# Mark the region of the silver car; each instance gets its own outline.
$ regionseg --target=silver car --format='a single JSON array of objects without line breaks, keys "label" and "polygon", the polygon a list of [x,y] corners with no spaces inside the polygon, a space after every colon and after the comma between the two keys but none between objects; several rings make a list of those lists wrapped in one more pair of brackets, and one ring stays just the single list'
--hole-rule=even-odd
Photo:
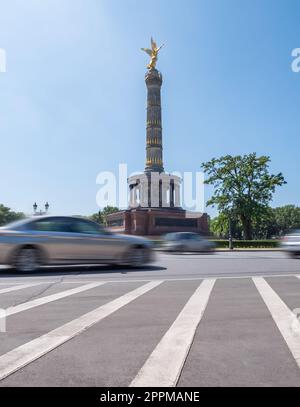
[{"label": "silver car", "polygon": [[282,240],[281,244],[281,248],[288,254],[292,257],[297,258],[295,257],[300,257],[300,229],[298,229],[285,236]]},{"label": "silver car", "polygon": [[89,220],[77,217],[46,216],[44,217],[36,217],[16,222],[0,228],[0,264],[10,265],[22,272],[31,272],[37,270],[41,265],[88,264],[96,264],[100,263],[125,265],[139,267],[153,260],[152,242],[142,238],[115,234],[109,232],[99,225]]},{"label": "silver car", "polygon": [[195,233],[189,232],[179,232],[175,233],[170,233],[166,235],[165,234],[163,248],[168,251],[172,251],[175,252],[179,251],[184,252],[184,251],[189,252],[209,252],[215,250],[215,244],[212,242]]}]

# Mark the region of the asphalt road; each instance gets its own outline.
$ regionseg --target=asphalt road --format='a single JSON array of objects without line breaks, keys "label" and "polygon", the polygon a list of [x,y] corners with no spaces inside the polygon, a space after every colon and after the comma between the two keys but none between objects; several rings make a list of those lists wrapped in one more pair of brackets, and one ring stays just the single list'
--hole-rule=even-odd
[{"label": "asphalt road", "polygon": [[289,259],[280,252],[225,252],[212,255],[182,254],[158,254],[156,263],[142,270],[110,268],[104,266],[47,268],[34,275],[19,275],[4,267],[0,268],[0,308],[5,309],[6,319],[0,321],[0,344],[0,386],[205,386],[300,386],[300,324],[293,310],[300,308],[300,260]]}]

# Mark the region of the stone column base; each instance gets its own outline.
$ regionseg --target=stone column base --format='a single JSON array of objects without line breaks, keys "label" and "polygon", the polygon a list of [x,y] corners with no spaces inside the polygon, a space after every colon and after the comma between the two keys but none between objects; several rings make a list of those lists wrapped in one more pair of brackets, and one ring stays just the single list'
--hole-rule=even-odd
[{"label": "stone column base", "polygon": [[113,232],[129,234],[133,235],[150,236],[159,236],[167,233],[176,232],[193,232],[205,235],[209,235],[208,216],[206,213],[199,214],[188,212],[180,208],[134,208],[107,215],[108,229]]}]

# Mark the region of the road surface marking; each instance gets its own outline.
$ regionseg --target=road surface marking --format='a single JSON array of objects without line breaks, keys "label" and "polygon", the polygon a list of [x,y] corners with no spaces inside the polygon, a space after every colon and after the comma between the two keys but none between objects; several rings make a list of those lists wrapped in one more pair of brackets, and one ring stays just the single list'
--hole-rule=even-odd
[{"label": "road surface marking", "polygon": [[114,300],[109,302],[90,312],[68,323],[16,348],[1,356],[0,357],[0,380],[1,380],[46,354],[61,345],[73,338],[110,315],[161,284],[164,281],[154,281],[146,284]]},{"label": "road surface marking", "polygon": [[32,283],[28,284],[16,285],[15,286],[2,289],[0,289],[0,294],[2,294],[10,292],[19,290],[24,289],[35,286],[43,284],[44,283],[38,282],[40,283]]},{"label": "road surface marking", "polygon": [[15,306],[10,307],[5,310],[6,317],[31,309],[35,307],[49,303],[81,292],[92,289],[105,284],[105,282],[95,282],[91,283],[71,289],[67,290],[54,294],[35,299]]},{"label": "road surface marking", "polygon": [[[214,278],[219,280],[228,279],[251,279],[254,277],[261,277],[265,278],[278,277],[296,277],[300,279],[300,273],[298,276],[295,271],[290,273],[280,274],[283,272],[279,272],[279,274],[266,274],[262,272],[252,274],[248,274],[236,276],[232,275],[227,276],[223,274],[212,273],[203,275],[200,277],[195,277],[177,278],[164,276],[164,281],[202,281],[205,279]],[[53,284],[57,283],[62,284],[84,284],[91,283],[97,281],[101,281],[107,283],[146,283],[152,281],[156,281],[156,279],[152,276],[148,278],[132,278],[127,276],[123,280],[118,278],[110,279],[92,280],[90,276],[85,280],[80,279],[76,280],[67,280],[63,281],[57,280],[50,281],[52,280],[38,280],[37,284]],[[6,283],[0,283],[0,284],[4,285],[8,285],[19,284],[25,280],[23,278],[22,281],[16,281],[13,283],[10,282]],[[34,280],[37,281],[37,279]]]},{"label": "road surface marking", "polygon": [[270,312],[272,317],[275,322],[287,345],[297,363],[300,369],[300,330],[293,330],[293,321],[295,321],[295,315],[287,306],[278,295],[263,278],[253,278],[253,281],[262,298]]},{"label": "road surface marking", "polygon": [[195,333],[203,315],[216,280],[210,279],[202,282],[195,292],[190,298],[172,325],[163,337],[130,385],[132,387],[172,387],[176,385],[193,341]]}]

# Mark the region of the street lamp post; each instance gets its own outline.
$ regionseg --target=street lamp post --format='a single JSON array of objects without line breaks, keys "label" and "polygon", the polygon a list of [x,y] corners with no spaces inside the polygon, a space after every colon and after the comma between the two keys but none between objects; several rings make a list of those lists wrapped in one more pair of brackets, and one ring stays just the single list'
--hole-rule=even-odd
[{"label": "street lamp post", "polygon": [[41,209],[39,212],[37,212],[38,206],[36,202],[33,205],[34,215],[43,215],[47,214],[50,206],[48,202],[47,201],[45,205],[45,209],[44,213]]},{"label": "street lamp post", "polygon": [[228,222],[228,238],[229,250],[233,250],[234,249],[233,238],[233,219],[234,207],[235,209],[234,203],[227,208]]},{"label": "street lamp post", "polygon": [[232,223],[231,210],[229,213],[229,249],[232,250],[233,250],[233,244],[232,229]]}]

